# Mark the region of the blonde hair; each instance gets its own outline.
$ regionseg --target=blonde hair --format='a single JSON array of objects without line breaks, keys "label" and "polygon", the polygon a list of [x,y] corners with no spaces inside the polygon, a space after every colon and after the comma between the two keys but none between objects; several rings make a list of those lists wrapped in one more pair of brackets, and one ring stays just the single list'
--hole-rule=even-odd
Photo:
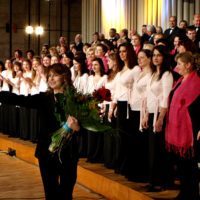
[{"label": "blonde hair", "polygon": [[191,71],[197,70],[197,69],[200,64],[200,55],[196,53],[197,54],[193,54],[189,51],[187,51],[176,55],[175,60],[177,63],[178,59],[182,60],[180,61],[186,64],[189,63],[191,63]]}]

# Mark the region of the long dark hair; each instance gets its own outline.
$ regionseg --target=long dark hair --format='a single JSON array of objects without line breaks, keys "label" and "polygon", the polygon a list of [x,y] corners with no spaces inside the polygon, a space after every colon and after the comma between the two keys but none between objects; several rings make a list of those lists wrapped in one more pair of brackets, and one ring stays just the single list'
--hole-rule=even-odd
[{"label": "long dark hair", "polygon": [[111,60],[116,62],[116,70],[115,71],[113,70],[109,70],[108,78],[108,82],[109,81],[113,80],[118,72],[121,71],[122,67],[120,64],[120,60],[118,59],[120,59],[118,54],[116,53],[112,53],[108,56],[110,60],[111,58]]},{"label": "long dark hair", "polygon": [[[129,43],[124,43],[120,44],[118,48],[118,53],[121,47],[125,47],[127,51],[128,67],[130,69],[132,69],[136,64],[137,66],[137,57],[132,45]],[[124,62],[120,59],[121,62],[124,67]]]},{"label": "long dark hair", "polygon": [[[162,55],[163,59],[163,61],[160,67],[160,73],[158,77],[158,81],[159,80],[161,79],[163,74],[167,71],[172,72],[171,67],[171,58],[168,50],[165,46],[161,45],[156,46],[154,47],[152,52],[154,53],[155,49],[156,50]],[[152,61],[152,67],[153,73],[155,73],[157,69],[156,70],[156,66],[155,66]]]},{"label": "long dark hair", "polygon": [[[100,72],[101,78],[105,73],[105,68],[103,62],[101,58],[96,58],[91,62],[97,61],[99,63],[100,67]],[[95,74],[93,70],[92,69],[91,73],[93,76]]]},{"label": "long dark hair", "polygon": [[85,59],[84,59],[81,57],[74,57],[73,60],[74,60],[80,64],[81,66],[80,65],[81,77],[84,73],[88,73],[87,65],[86,64]]},{"label": "long dark hair", "polygon": [[[73,87],[73,84],[71,78],[71,72],[69,68],[68,68],[64,65],[60,63],[56,63],[54,64],[50,66],[49,65],[48,72],[48,76],[46,77],[49,77],[49,73],[52,72],[62,76],[63,80],[63,87],[64,89],[68,87]],[[53,92],[52,89],[49,89],[49,92]]]}]

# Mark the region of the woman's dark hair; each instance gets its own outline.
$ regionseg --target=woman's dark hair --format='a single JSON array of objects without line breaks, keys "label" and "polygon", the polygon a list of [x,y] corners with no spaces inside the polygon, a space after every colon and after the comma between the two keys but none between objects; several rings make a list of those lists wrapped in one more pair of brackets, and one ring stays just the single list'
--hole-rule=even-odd
[{"label": "woman's dark hair", "polygon": [[[119,52],[121,47],[125,47],[127,51],[128,67],[130,69],[132,69],[136,64],[137,66],[137,57],[132,45],[129,43],[123,43],[119,45],[118,50]],[[121,60],[119,61],[123,63],[123,67],[125,63],[120,59]]]},{"label": "woman's dark hair", "polygon": [[2,71],[5,70],[5,66],[3,62],[1,60],[0,62],[0,66],[2,66],[1,69]]},{"label": "woman's dark hair", "polygon": [[83,47],[84,46],[91,47],[91,44],[87,43],[84,43]]},{"label": "woman's dark hair", "polygon": [[[156,50],[162,55],[163,59],[163,61],[160,67],[160,73],[158,79],[159,80],[161,79],[163,74],[167,71],[172,72],[171,67],[171,58],[168,50],[165,46],[161,45],[157,45],[159,46],[155,46],[152,52],[153,52],[153,55],[155,50]],[[155,70],[157,70],[155,65],[152,62],[152,68],[153,72],[152,70],[153,73],[157,71]]]},{"label": "woman's dark hair", "polygon": [[195,44],[192,40],[188,39],[186,39],[181,41],[180,40],[179,45],[183,45],[185,47],[186,51],[189,51],[193,53],[196,53],[197,51]]},{"label": "woman's dark hair", "polygon": [[105,51],[105,54],[108,50],[109,49],[105,46],[107,45],[102,44],[97,44],[97,47],[101,47],[104,53]]},{"label": "woman's dark hair", "polygon": [[139,52],[139,53],[142,52],[146,55],[147,58],[151,58],[152,56],[152,52],[148,49],[141,49]]},{"label": "woman's dark hair", "polygon": [[51,59],[51,55],[50,54],[46,54],[48,55],[45,55],[43,59],[46,57],[50,59]]},{"label": "woman's dark hair", "polygon": [[[63,78],[63,87],[64,89],[68,87],[73,87],[73,84],[71,78],[71,72],[69,68],[68,68],[64,65],[60,63],[56,63],[54,64],[50,66],[49,65],[48,72],[48,76],[46,77],[49,77],[49,73],[52,72],[56,74],[61,75]],[[52,92],[50,88],[49,90]]]},{"label": "woman's dark hair", "polygon": [[18,52],[20,58],[21,56],[22,58],[22,50],[20,49],[16,49],[15,52]]},{"label": "woman's dark hair", "polygon": [[31,53],[33,57],[34,55],[34,51],[31,49],[30,49],[26,51],[26,55],[27,53]]},{"label": "woman's dark hair", "polygon": [[85,73],[88,73],[87,65],[86,64],[85,59],[84,59],[81,57],[74,57],[73,60],[74,60],[80,64],[80,68],[81,76]]},{"label": "woman's dark hair", "polygon": [[[91,62],[97,61],[99,63],[100,67],[100,74],[102,77],[105,73],[105,68],[103,62],[101,58],[96,58]],[[93,70],[92,69],[91,73],[93,76],[95,74]]]},{"label": "woman's dark hair", "polygon": [[115,53],[112,53],[108,56],[110,60],[111,58],[111,60],[116,62],[116,70],[115,71],[113,70],[109,70],[108,75],[108,81],[109,81],[113,80],[118,72],[121,71],[122,67],[120,64],[120,61],[119,54]]}]

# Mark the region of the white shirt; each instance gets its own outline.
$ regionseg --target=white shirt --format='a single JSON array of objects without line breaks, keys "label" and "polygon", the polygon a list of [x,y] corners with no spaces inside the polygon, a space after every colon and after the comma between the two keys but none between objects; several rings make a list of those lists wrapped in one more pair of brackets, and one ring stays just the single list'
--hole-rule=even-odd
[{"label": "white shirt", "polygon": [[73,65],[70,69],[71,73],[71,79],[73,83],[75,79],[75,72],[74,67]]},{"label": "white shirt", "polygon": [[[115,78],[116,80],[116,75],[113,80],[109,81],[106,82],[105,87],[105,88],[110,90],[111,94],[111,100],[113,100],[115,95],[116,82]],[[110,102],[104,101],[104,104],[110,104]]]},{"label": "white shirt", "polygon": [[76,77],[73,83],[74,87],[78,90],[77,91],[82,93],[85,94],[87,93],[87,89],[88,75],[89,74],[85,73],[81,76],[80,77]]},{"label": "white shirt", "polygon": [[[4,72],[3,70],[1,74],[4,78],[9,79],[11,80],[13,78],[12,71],[8,70],[4,70]],[[9,91],[9,84],[8,84],[4,81],[3,80],[3,84],[1,90],[2,91]]]},{"label": "white shirt", "polygon": [[131,108],[131,110],[138,111],[140,111],[141,110],[142,102],[146,97],[147,85],[148,81],[151,79],[152,73],[150,72],[145,75],[145,76],[140,79],[140,76],[142,76],[142,72],[136,81],[134,82],[134,86],[132,92],[131,90],[131,94],[130,103],[129,101]]},{"label": "white shirt", "polygon": [[104,87],[107,81],[107,75],[102,76],[100,80],[96,83],[94,85],[94,75],[90,75],[88,79],[87,92],[88,93],[92,94],[94,91],[95,90],[96,90],[102,87],[103,85]]},{"label": "white shirt", "polygon": [[12,78],[11,81],[14,85],[12,89],[12,93],[19,95],[20,93],[20,84],[18,87],[17,85],[20,80],[20,78],[18,77],[14,77],[16,78]]},{"label": "white shirt", "polygon": [[[31,88],[28,83],[26,83],[23,79],[22,77],[20,87],[20,95],[28,96],[29,93],[30,95],[31,89]],[[26,78],[30,78],[31,80],[32,76],[32,72],[31,71],[29,72],[23,73],[23,77]]]},{"label": "white shirt", "polygon": [[141,72],[141,70],[139,66],[135,66],[133,69],[129,69],[122,73],[118,72],[115,79],[116,85],[115,83],[116,88],[115,89],[115,93],[114,97],[113,102],[117,103],[117,101],[128,101],[128,100],[130,96],[130,92],[133,86],[134,81],[136,81],[139,76],[139,75]]},{"label": "white shirt", "polygon": [[168,101],[168,97],[173,85],[173,78],[172,73],[168,72],[165,72],[160,80],[156,80],[152,82],[152,78],[153,76],[150,78],[147,84],[147,109],[149,113],[155,113],[157,109],[159,112],[160,110],[160,108],[167,108]]}]

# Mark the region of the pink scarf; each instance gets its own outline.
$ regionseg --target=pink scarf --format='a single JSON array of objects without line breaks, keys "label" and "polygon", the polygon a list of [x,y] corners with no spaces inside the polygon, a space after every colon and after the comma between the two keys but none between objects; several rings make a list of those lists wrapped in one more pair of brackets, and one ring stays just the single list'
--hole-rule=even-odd
[{"label": "pink scarf", "polygon": [[[168,150],[169,151],[173,151],[180,154],[180,156],[184,157],[188,155],[190,156],[190,155],[194,153],[193,146],[194,141],[193,140],[193,134],[192,123],[188,110],[188,108],[200,94],[200,79],[197,74],[196,72],[192,72],[187,78],[184,82],[182,82],[180,86],[176,89],[172,98],[172,100],[171,97],[171,93],[170,93],[169,97],[168,106],[167,120],[165,132],[165,136],[166,146]],[[175,89],[177,85],[178,84],[182,81],[183,77],[181,77],[173,88],[171,92]],[[169,106],[170,100],[171,99],[171,103]]]}]

